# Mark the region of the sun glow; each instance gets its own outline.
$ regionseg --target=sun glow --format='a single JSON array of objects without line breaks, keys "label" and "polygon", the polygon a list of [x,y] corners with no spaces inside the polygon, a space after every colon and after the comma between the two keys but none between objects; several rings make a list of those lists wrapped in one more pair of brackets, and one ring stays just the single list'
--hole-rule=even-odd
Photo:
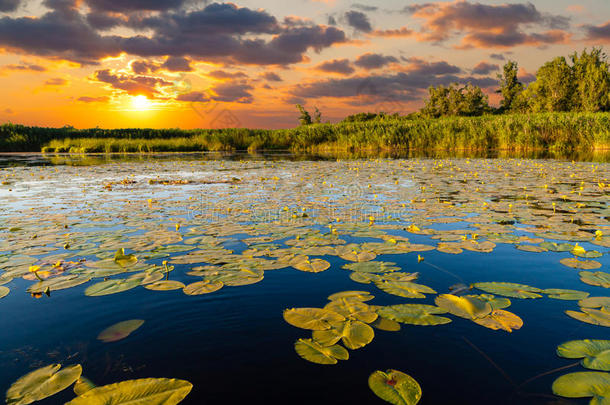
[{"label": "sun glow", "polygon": [[152,103],[146,96],[142,95],[140,95],[132,97],[131,104],[132,108],[138,111],[146,111],[151,109],[152,105]]}]

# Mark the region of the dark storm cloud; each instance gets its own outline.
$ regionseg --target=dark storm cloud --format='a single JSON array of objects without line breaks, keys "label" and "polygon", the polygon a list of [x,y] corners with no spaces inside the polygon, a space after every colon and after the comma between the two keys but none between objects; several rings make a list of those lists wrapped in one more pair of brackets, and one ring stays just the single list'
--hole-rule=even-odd
[{"label": "dark storm cloud", "polygon": [[181,8],[186,2],[186,0],[86,0],[86,2],[92,9],[99,10],[117,12],[148,10],[159,11]]},{"label": "dark storm cloud", "polygon": [[208,72],[206,75],[210,77],[223,80],[230,79],[242,78],[246,78],[248,77],[245,73],[241,72],[228,72],[220,70],[216,70],[214,71]]},{"label": "dark storm cloud", "polygon": [[184,57],[170,56],[166,60],[161,67],[171,72],[190,72],[194,70],[190,64],[190,60]]},{"label": "dark storm cloud", "polygon": [[344,15],[346,21],[349,26],[359,31],[367,33],[372,31],[373,29],[371,25],[370,21],[367,15],[361,12],[355,11],[347,11]]},{"label": "dark storm cloud", "polygon": [[340,59],[334,60],[324,62],[316,66],[315,69],[320,71],[327,72],[336,73],[346,75],[352,74],[355,70],[351,63],[348,59]]},{"label": "dark storm cloud", "polygon": [[392,56],[386,56],[379,54],[368,53],[362,55],[358,57],[354,63],[358,66],[367,70],[377,69],[385,66],[388,64],[398,62],[398,59]]}]

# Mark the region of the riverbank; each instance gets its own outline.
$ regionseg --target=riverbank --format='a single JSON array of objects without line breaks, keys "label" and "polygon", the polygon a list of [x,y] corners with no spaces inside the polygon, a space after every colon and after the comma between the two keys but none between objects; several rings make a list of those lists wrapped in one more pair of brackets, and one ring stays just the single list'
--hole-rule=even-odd
[{"label": "riverbank", "polygon": [[610,149],[610,113],[543,113],[533,114],[490,115],[479,117],[453,117],[434,119],[385,118],[362,122],[344,122],[336,124],[317,124],[281,130],[243,129],[201,129],[191,130],[169,129],[162,130],[148,129],[89,129],[29,127],[7,124],[0,127],[0,152],[42,152],[101,153],[157,152],[236,151],[282,150],[315,152],[372,150],[383,151],[436,150],[462,150],[475,151],[498,150],[591,151]]}]

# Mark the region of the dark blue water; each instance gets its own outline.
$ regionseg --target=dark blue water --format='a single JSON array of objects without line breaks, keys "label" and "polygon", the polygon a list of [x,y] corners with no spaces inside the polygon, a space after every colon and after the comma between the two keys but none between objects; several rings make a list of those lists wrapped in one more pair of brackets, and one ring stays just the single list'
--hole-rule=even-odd
[{"label": "dark blue water", "polygon": [[[194,387],[184,404],[232,404],[255,403],[278,404],[383,404],[367,386],[368,376],[375,370],[398,369],[414,377],[424,390],[421,404],[586,404],[587,400],[560,399],[551,393],[551,384],[558,376],[571,371],[584,371],[580,365],[543,375],[549,371],[573,365],[576,361],[558,357],[555,353],[556,346],[571,339],[610,339],[610,329],[579,322],[565,315],[564,310],[579,310],[576,302],[544,298],[532,300],[511,299],[510,311],[523,318],[524,327],[511,333],[486,329],[470,321],[452,316],[450,324],[427,327],[401,324],[400,332],[375,331],[374,341],[360,350],[350,351],[350,359],[333,366],[316,365],[301,359],[294,351],[295,339],[310,337],[310,332],[295,328],[282,319],[283,310],[295,307],[324,307],[330,294],[346,290],[364,290],[377,297],[368,304],[387,305],[406,303],[434,304],[434,294],[420,300],[409,300],[384,293],[373,285],[358,284],[349,279],[350,272],[340,267],[347,262],[337,257],[323,257],[333,265],[329,270],[316,274],[301,272],[290,268],[266,271],[263,282],[247,286],[225,287],[215,293],[199,296],[186,296],[181,290],[164,292],[152,291],[140,287],[118,294],[100,297],[86,297],[83,292],[90,283],[35,299],[22,292],[32,283],[18,278],[8,285],[13,292],[0,301],[0,391],[4,391],[17,379],[31,370],[51,363],[82,364],[84,375],[99,386],[129,379],[155,377],[181,378],[190,381]],[[449,286],[486,281],[515,282],[543,288],[566,288],[589,292],[591,296],[607,296],[609,290],[581,283],[577,270],[557,264],[561,258],[572,256],[568,253],[532,253],[520,251],[507,244],[499,244],[491,254],[466,252],[454,255],[433,251],[421,253],[425,260],[418,264],[417,253],[378,256],[377,260],[396,262],[405,272],[420,272],[418,283],[430,286],[440,293],[449,293]],[[125,319],[145,319],[145,324],[125,339],[114,343],[103,343],[95,339],[101,330]],[[193,265],[177,265],[170,278],[187,284],[200,279],[185,274]],[[69,389],[39,403],[60,404],[73,398],[74,394]],[[425,236],[389,231],[409,237],[412,243],[438,243]],[[607,272],[610,261],[605,255],[597,259]],[[583,247],[607,252],[605,248],[582,242]],[[341,237],[349,242],[372,239]],[[240,245],[229,241],[226,246],[234,249]]]}]

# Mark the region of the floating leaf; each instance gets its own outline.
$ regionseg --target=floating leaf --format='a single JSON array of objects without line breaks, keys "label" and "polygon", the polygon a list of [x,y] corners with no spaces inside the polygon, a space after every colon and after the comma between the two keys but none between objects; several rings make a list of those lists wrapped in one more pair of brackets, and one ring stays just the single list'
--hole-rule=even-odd
[{"label": "floating leaf", "polygon": [[541,292],[547,294],[550,298],[564,300],[581,300],[588,297],[590,293],[575,290],[561,289],[546,289]]},{"label": "floating leaf", "polygon": [[146,289],[158,291],[169,291],[173,290],[184,289],[185,285],[181,282],[173,280],[163,280],[159,281],[144,285]]},{"label": "floating leaf", "polygon": [[186,286],[183,290],[186,295],[200,295],[210,293],[217,291],[222,288],[224,284],[221,282],[215,282],[201,281],[199,282],[195,282],[190,284]]},{"label": "floating leaf", "polygon": [[291,265],[296,269],[305,272],[318,273],[324,271],[330,268],[330,263],[325,260],[316,258],[317,259],[305,260],[296,262]]},{"label": "floating leaf", "polygon": [[8,287],[4,286],[0,286],[0,298],[4,298],[5,297],[10,293],[10,289]]},{"label": "floating leaf", "polygon": [[94,388],[88,391],[69,402],[65,405],[174,405],[179,403],[188,395],[192,388],[192,384],[188,381],[176,379],[156,378],[129,380],[117,383]]},{"label": "floating leaf", "polygon": [[90,296],[101,296],[119,293],[132,289],[140,285],[140,281],[136,280],[111,279],[94,284],[88,287],[85,291],[85,295]]},{"label": "floating leaf", "polygon": [[395,267],[396,263],[391,262],[369,261],[370,262],[349,263],[342,266],[342,268],[353,271],[361,273],[386,273],[390,272],[399,271],[401,267]]},{"label": "floating leaf", "polygon": [[345,317],[333,311],[327,309],[313,308],[294,308],[285,310],[283,314],[284,319],[290,324],[299,328],[314,330],[325,330],[329,329],[333,326],[345,321]]},{"label": "floating leaf", "polygon": [[567,243],[563,243],[559,244],[554,242],[541,242],[540,246],[550,251],[555,252],[569,252],[573,250],[574,246],[574,245]]},{"label": "floating leaf", "polygon": [[567,315],[573,318],[583,322],[588,323],[595,325],[610,327],[610,311],[608,311],[603,308],[599,310],[591,308],[581,308],[581,312],[573,311],[569,310],[565,311]]},{"label": "floating leaf", "polygon": [[332,346],[341,339],[346,348],[354,350],[360,348],[370,343],[374,337],[374,330],[368,325],[359,321],[346,320],[346,321],[327,330],[321,330],[313,331],[312,337],[315,341],[323,346]]},{"label": "floating leaf", "polygon": [[323,346],[311,339],[298,339],[295,343],[295,349],[299,356],[306,360],[314,363],[328,365],[337,364],[337,360],[348,360],[349,354],[346,349],[339,345],[335,345],[327,347]]},{"label": "floating leaf", "polygon": [[111,326],[104,330],[98,335],[97,339],[102,341],[106,343],[113,342],[123,339],[130,335],[134,331],[143,325],[145,321],[136,319],[135,320],[131,320],[120,322]]},{"label": "floating leaf", "polygon": [[488,315],[484,317],[472,320],[476,323],[487,328],[495,330],[504,330],[510,333],[512,330],[516,330],[521,328],[523,324],[522,319],[513,313],[503,310],[494,310]]},{"label": "floating leaf", "polygon": [[560,263],[566,266],[573,268],[587,270],[597,269],[601,267],[601,263],[593,260],[579,260],[575,258],[565,258],[560,260]]},{"label": "floating leaf", "polygon": [[401,328],[399,323],[393,320],[392,320],[379,316],[375,321],[369,324],[375,328],[380,330],[393,332],[394,331],[399,331]]},{"label": "floating leaf", "polygon": [[371,374],[368,381],[370,389],[380,398],[394,405],[414,405],[418,403],[422,395],[422,391],[420,386],[415,379],[406,374],[396,370],[389,369],[385,372],[381,371],[376,371]]},{"label": "floating leaf", "polygon": [[490,293],[508,297],[527,299],[541,298],[543,295],[537,294],[543,290],[537,288],[521,284],[504,282],[481,282],[474,284],[474,287],[483,291]]},{"label": "floating leaf", "polygon": [[437,306],[454,315],[471,320],[484,317],[490,314],[492,310],[491,305],[487,302],[474,297],[461,297],[450,294],[442,294],[436,297],[435,302]]},{"label": "floating leaf", "polygon": [[323,308],[337,313],[349,319],[358,320],[367,323],[373,322],[378,316],[370,306],[360,301],[346,298],[339,298],[332,301]]},{"label": "floating leaf", "polygon": [[390,294],[399,296],[407,298],[425,298],[425,294],[434,294],[437,292],[430,287],[423,285],[409,282],[389,281],[382,281],[384,282],[375,283],[377,287]]},{"label": "floating leaf", "polygon": [[595,273],[591,272],[584,271],[579,273],[581,281],[589,285],[598,286],[606,288],[610,288],[610,273],[601,272],[601,271]]},{"label": "floating leaf", "polygon": [[376,312],[381,316],[398,322],[416,325],[438,325],[450,323],[451,319],[445,317],[435,316],[438,314],[444,314],[448,311],[435,306],[419,304],[402,304],[398,305],[379,307]]},{"label": "floating leaf", "polygon": [[610,312],[610,297],[591,297],[580,300],[577,304],[582,307],[593,308],[604,308],[608,312]]},{"label": "floating leaf", "polygon": [[10,405],[24,405],[47,398],[67,388],[75,382],[80,376],[82,372],[81,364],[69,366],[62,369],[60,364],[52,364],[33,371],[18,379],[8,390],[6,396],[6,403]]},{"label": "floating leaf", "polygon": [[552,387],[553,393],[560,396],[571,398],[576,398],[593,397],[589,405],[607,405],[610,398],[610,373],[600,372],[576,372],[561,376],[554,381]]},{"label": "floating leaf", "polygon": [[369,301],[375,298],[368,291],[344,291],[333,294],[328,297],[328,300],[333,301],[341,299],[361,301],[362,302]]},{"label": "floating leaf", "polygon": [[592,340],[587,339],[583,340],[576,340],[565,342],[557,347],[557,354],[562,357],[572,359],[583,358],[581,363],[584,367],[595,370],[610,371],[610,340]]}]

